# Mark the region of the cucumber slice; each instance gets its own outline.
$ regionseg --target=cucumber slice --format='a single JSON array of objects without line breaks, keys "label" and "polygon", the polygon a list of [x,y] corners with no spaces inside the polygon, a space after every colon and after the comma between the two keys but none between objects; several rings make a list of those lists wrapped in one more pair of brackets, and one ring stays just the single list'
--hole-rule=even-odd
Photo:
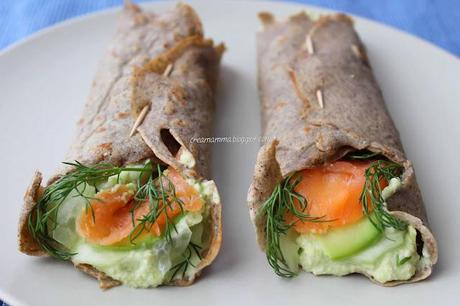
[{"label": "cucumber slice", "polygon": [[144,248],[148,248],[152,246],[158,239],[159,241],[159,237],[148,235],[144,236],[146,237],[142,237],[135,240],[134,243],[128,242],[126,242],[122,244],[118,244],[106,246],[97,245],[95,244],[91,244],[93,248],[98,250],[119,251],[128,251],[136,249]]},{"label": "cucumber slice", "polygon": [[366,248],[377,241],[383,234],[378,230],[375,227],[367,217],[364,217],[363,219],[356,223],[339,228],[333,229],[327,233],[322,235],[316,235],[326,255],[334,260],[341,259],[353,255]]}]

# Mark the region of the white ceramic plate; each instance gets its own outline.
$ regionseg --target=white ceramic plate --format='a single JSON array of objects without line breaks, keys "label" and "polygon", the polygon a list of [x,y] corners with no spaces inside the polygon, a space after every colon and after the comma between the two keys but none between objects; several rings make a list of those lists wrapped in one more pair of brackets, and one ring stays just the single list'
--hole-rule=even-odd
[{"label": "white ceramic plate", "polygon": [[[257,248],[245,201],[259,144],[221,144],[214,147],[214,176],[223,198],[224,230],[224,244],[216,261],[193,286],[183,288],[171,287],[143,290],[118,287],[105,292],[100,290],[95,280],[74,269],[70,264],[25,256],[17,251],[16,228],[24,191],[35,169],[41,169],[48,178],[62,159],[73,135],[74,127],[86,98],[98,62],[114,31],[120,10],[116,9],[72,20],[42,32],[4,51],[0,56],[0,156],[2,175],[0,179],[1,192],[0,251],[0,298],[14,305],[240,305],[245,304],[282,305],[319,304],[362,305],[456,304],[460,280],[460,238],[460,211],[458,191],[460,115],[460,60],[425,42],[393,29],[360,18],[356,18],[357,29],[368,48],[370,59],[409,156],[414,162],[432,228],[439,242],[440,259],[431,278],[423,282],[389,289],[375,285],[362,276],[334,277],[317,277],[305,273],[292,281],[276,277],[270,269],[262,252]],[[189,1],[202,18],[208,36],[226,43],[228,50],[224,56],[216,119],[215,136],[259,136],[259,111],[255,70],[255,32],[260,26],[255,14],[263,9],[284,16],[308,8],[302,5],[271,2],[217,2]],[[146,5],[148,9],[161,11],[175,4],[159,2]]]}]

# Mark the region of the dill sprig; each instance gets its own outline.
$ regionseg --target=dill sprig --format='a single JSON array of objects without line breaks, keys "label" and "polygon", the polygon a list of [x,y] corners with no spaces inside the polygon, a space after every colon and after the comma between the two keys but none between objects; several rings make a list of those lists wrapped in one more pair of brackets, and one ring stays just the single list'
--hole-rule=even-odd
[{"label": "dill sprig", "polygon": [[182,273],[181,277],[184,279],[187,271],[190,266],[194,267],[195,269],[196,265],[192,262],[193,256],[194,254],[198,257],[200,261],[202,260],[201,251],[201,246],[190,241],[190,242],[183,254],[183,260],[178,263],[171,268],[172,274],[169,281],[171,282],[175,277],[178,273]]},{"label": "dill sprig", "polygon": [[[164,234],[166,241],[172,243],[172,233],[173,229],[177,234],[177,229],[175,224],[168,211],[172,211],[176,204],[180,210],[180,215],[184,214],[183,201],[176,196],[174,184],[165,176],[159,165],[158,164],[157,169],[158,176],[155,179],[151,174],[145,184],[139,185],[138,190],[135,196],[136,203],[131,211],[133,227],[129,235],[130,242],[134,244],[134,242],[145,230],[149,231],[157,219],[161,214],[165,214],[165,229]],[[146,201],[148,199],[149,207],[149,211],[147,214],[136,220],[135,217],[135,211],[142,202]],[[164,185],[166,181],[167,186]]]},{"label": "dill sprig", "polygon": [[308,201],[299,193],[295,191],[296,186],[300,183],[302,177],[297,177],[292,181],[293,175],[290,175],[277,185],[271,195],[262,206],[261,212],[266,219],[266,256],[269,263],[277,275],[288,278],[293,277],[298,274],[291,270],[288,265],[280,245],[280,235],[287,235],[288,231],[297,221],[288,224],[285,219],[287,213],[290,213],[298,218],[298,221],[305,222],[325,222],[322,217],[312,217],[306,212]]},{"label": "dill sprig", "polygon": [[72,192],[77,193],[72,197],[77,197],[81,196],[85,201],[86,209],[90,210],[94,219],[94,213],[90,204],[91,200],[97,200],[97,198],[87,196],[84,193],[88,186],[92,186],[97,190],[96,185],[112,176],[117,175],[118,179],[122,171],[138,171],[142,172],[151,171],[151,164],[147,163],[143,168],[125,167],[127,168],[118,167],[108,164],[100,164],[88,167],[75,160],[75,162],[65,162],[63,163],[74,168],[72,172],[62,176],[45,189],[43,194],[39,199],[29,215],[28,220],[28,229],[34,239],[43,250],[52,256],[64,260],[68,259],[75,254],[66,250],[56,241],[52,237],[52,233],[57,225],[56,218],[59,210],[66,198],[70,196]]},{"label": "dill sprig", "polygon": [[[296,276],[297,273],[291,270],[288,265],[280,244],[280,235],[286,235],[293,225],[297,222],[329,222],[334,220],[325,220],[323,216],[317,217],[311,216],[306,212],[307,206],[307,200],[299,193],[294,190],[299,183],[302,177],[298,176],[293,179],[293,175],[290,175],[277,185],[271,195],[262,206],[261,212],[266,219],[266,254],[268,262],[277,275],[290,278]],[[364,213],[378,230],[383,231],[385,227],[392,227],[399,230],[404,230],[407,226],[405,222],[396,218],[389,213],[385,206],[385,201],[382,195],[382,189],[380,183],[383,179],[389,182],[392,178],[399,177],[402,170],[402,166],[396,163],[380,159],[372,161],[370,165],[365,172],[365,183],[360,198],[363,208]],[[350,154],[346,157],[353,159],[372,159],[380,156],[380,154],[367,151],[359,151],[354,154]],[[288,224],[285,219],[287,212],[297,217],[297,221]],[[294,205],[297,199],[298,205]]]},{"label": "dill sprig", "polygon": [[[134,210],[132,214],[133,230],[130,234],[130,241],[133,243],[143,230],[152,226],[159,215],[165,212],[167,221],[165,232],[166,240],[171,241],[171,231],[176,229],[173,221],[165,211],[175,202],[180,208],[183,213],[182,201],[177,198],[173,184],[164,175],[159,164],[155,170],[149,160],[143,167],[118,167],[111,164],[99,164],[92,166],[86,166],[77,161],[63,163],[74,168],[70,173],[62,176],[46,188],[29,215],[28,220],[28,229],[34,239],[43,250],[55,258],[66,260],[76,254],[69,251],[52,237],[52,233],[56,228],[57,224],[56,219],[60,207],[69,196],[84,198],[86,209],[91,211],[94,222],[95,216],[91,206],[91,200],[102,201],[96,197],[91,197],[84,194],[87,187],[92,186],[98,192],[97,185],[105,181],[110,177],[117,176],[117,183],[119,183],[121,173],[128,171],[139,172],[138,189],[135,195],[135,209],[141,203],[148,200],[150,209],[148,214],[137,220],[135,219]],[[169,184],[166,188],[163,183],[166,179]],[[164,204],[159,205],[159,201]]]},{"label": "dill sprig", "polygon": [[399,177],[403,168],[401,165],[390,161],[382,160],[377,160],[372,162],[365,172],[365,183],[360,196],[360,200],[362,204],[364,213],[379,231],[383,232],[386,227],[391,227],[400,230],[405,230],[407,225],[405,222],[391,215],[387,209],[386,210],[385,200],[382,195],[381,181],[385,179],[388,183],[393,178]]}]

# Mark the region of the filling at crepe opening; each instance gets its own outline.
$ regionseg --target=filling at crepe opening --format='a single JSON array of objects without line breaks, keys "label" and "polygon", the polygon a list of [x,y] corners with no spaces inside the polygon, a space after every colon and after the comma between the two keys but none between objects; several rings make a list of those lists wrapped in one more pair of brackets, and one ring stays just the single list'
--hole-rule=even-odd
[{"label": "filling at crepe opening", "polygon": [[[124,167],[114,167],[110,165],[101,165],[90,167],[75,163],[76,170],[55,185],[50,186],[30,219],[29,226],[41,247],[51,255],[63,259],[69,259],[78,264],[89,264],[109,276],[131,287],[153,287],[179,279],[190,279],[196,272],[199,264],[209,248],[211,240],[211,205],[220,201],[214,182],[188,177],[172,168],[154,165],[149,161],[142,164],[129,165]],[[40,222],[46,222],[46,230],[39,229]],[[46,220],[42,220],[45,214],[51,216]]]},{"label": "filling at crepe opening", "polygon": [[397,280],[408,280],[415,274],[418,266],[423,259],[423,255],[417,253],[417,231],[411,226],[393,216],[386,208],[386,200],[394,194],[402,185],[401,178],[403,167],[369,152],[355,154],[350,154],[341,160],[297,172],[287,177],[276,187],[271,196],[263,205],[261,211],[266,219],[266,252],[269,263],[277,274],[284,277],[294,277],[300,269],[317,274],[344,275],[357,272],[366,274],[382,283]]}]

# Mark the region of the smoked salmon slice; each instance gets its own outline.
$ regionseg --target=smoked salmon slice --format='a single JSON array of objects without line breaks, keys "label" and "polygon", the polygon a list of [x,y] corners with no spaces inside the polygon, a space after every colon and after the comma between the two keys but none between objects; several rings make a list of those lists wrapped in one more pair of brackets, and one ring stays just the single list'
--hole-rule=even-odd
[{"label": "smoked salmon slice", "polygon": [[[307,201],[307,209],[303,212],[312,217],[322,217],[327,222],[317,222],[301,221],[291,213],[287,213],[285,217],[288,224],[294,223],[295,230],[300,233],[322,233],[326,232],[331,228],[339,227],[359,221],[364,215],[360,198],[365,182],[365,172],[372,162],[369,161],[336,161],[336,162],[322,166],[310,169],[306,169],[298,172],[294,179],[300,176],[301,180],[294,190],[303,196]],[[381,183],[382,188],[386,186],[386,182]],[[299,210],[300,204],[297,200],[296,205]]]},{"label": "smoked salmon slice", "polygon": [[[124,244],[129,242],[129,236],[132,232],[134,227],[139,224],[141,219],[145,216],[149,214],[151,209],[149,201],[137,203],[134,198],[134,192],[124,185],[119,185],[111,189],[102,191],[97,194],[95,199],[90,202],[92,209],[86,209],[82,214],[78,222],[78,232],[90,242],[96,244],[105,246],[112,245]],[[164,188],[167,192],[168,206],[164,208],[164,203],[160,200],[158,204],[160,213],[157,217],[154,223],[146,224],[137,228],[141,233],[135,231],[133,236],[138,237],[147,235],[160,236],[164,230],[168,221],[180,215],[183,210],[191,212],[197,212],[202,209],[204,202],[199,192],[184,179],[177,171],[169,167],[161,178],[161,182]],[[181,205],[171,199],[172,192],[170,184],[172,184],[176,198],[180,200]],[[134,208],[134,225],[133,223],[132,212]]]}]

